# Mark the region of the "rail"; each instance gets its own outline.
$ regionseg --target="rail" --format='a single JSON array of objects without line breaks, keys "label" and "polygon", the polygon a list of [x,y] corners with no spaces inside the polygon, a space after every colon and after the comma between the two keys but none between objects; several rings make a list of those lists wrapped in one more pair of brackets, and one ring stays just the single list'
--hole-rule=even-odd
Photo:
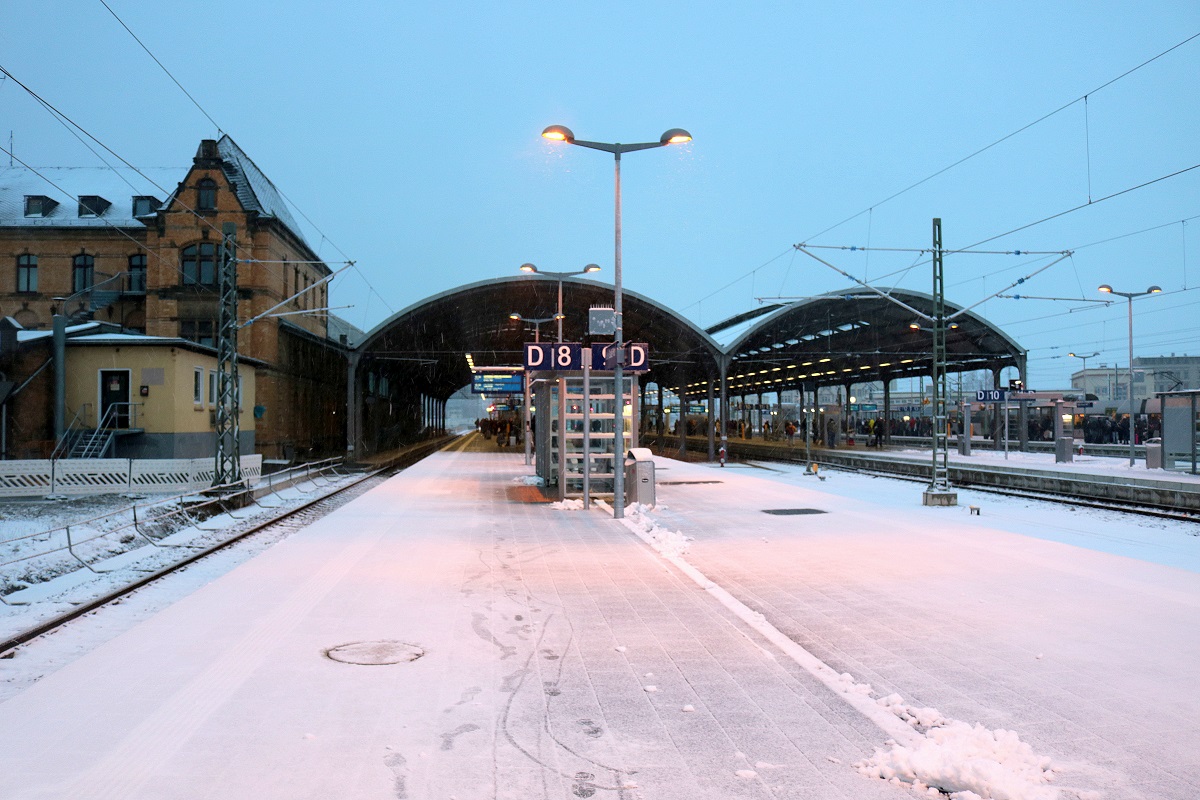
[{"label": "rail", "polygon": [[135,503],[114,511],[43,530],[0,539],[0,601],[6,605],[21,605],[22,601],[9,601],[2,592],[27,581],[7,574],[12,567],[37,561],[39,578],[54,577],[76,569],[78,564],[97,575],[113,570],[98,569],[96,564],[133,549],[139,540],[156,548],[188,548],[192,545],[163,543],[164,539],[215,514],[241,507],[296,483],[324,480],[323,486],[330,485],[329,473],[344,477],[338,470],[342,465],[342,459],[327,459],[297,466],[285,474],[275,473],[265,485],[252,486],[244,482],[185,492],[145,503]]}]

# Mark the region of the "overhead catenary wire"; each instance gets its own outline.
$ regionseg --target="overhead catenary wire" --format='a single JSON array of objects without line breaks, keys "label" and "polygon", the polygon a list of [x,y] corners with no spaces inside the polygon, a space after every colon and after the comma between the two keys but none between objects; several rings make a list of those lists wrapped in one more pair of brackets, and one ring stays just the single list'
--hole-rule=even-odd
[{"label": "overhead catenary wire", "polygon": [[[1199,31],[1085,93],[969,154],[857,212],[805,239],[811,241],[867,213],[873,214],[874,209],[891,201],[1058,114],[1092,95],[1096,94],[1200,37]],[[1083,205],[976,243],[973,247],[1067,214],[1098,201],[1092,201],[1089,188],[1089,202]],[[685,308],[690,308],[735,285],[778,258],[779,256],[744,274]],[[1192,167],[1100,199],[1105,200],[1189,171]],[[913,266],[877,277],[875,281],[884,280],[909,269]],[[1090,158],[1089,154],[1089,183],[1090,179]]]},{"label": "overhead catenary wire", "polygon": [[219,134],[224,134],[223,129],[189,92],[183,86],[166,67],[117,14],[108,4],[105,0],[100,0],[101,3],[118,22],[171,80],[209,121],[213,124]]}]

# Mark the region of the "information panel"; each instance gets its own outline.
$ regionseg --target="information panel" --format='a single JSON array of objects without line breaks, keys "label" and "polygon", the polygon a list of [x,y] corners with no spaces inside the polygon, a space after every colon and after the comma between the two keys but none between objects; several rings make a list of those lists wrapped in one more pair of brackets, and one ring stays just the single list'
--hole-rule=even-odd
[{"label": "information panel", "polygon": [[472,378],[472,393],[492,395],[509,394],[519,394],[523,392],[523,379],[521,373],[510,373],[488,372],[486,373],[473,373]]}]

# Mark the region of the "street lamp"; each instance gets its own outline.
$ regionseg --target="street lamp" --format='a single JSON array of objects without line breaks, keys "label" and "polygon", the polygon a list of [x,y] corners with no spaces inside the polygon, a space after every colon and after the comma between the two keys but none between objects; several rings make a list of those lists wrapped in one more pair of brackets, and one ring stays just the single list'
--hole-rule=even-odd
[{"label": "street lamp", "polygon": [[557,279],[558,297],[558,321],[557,340],[560,344],[563,340],[562,324],[563,314],[563,279],[568,277],[597,272],[602,269],[596,264],[588,264],[581,270],[561,272],[541,271],[531,263],[526,263],[521,265],[519,269],[523,272],[542,275]]},{"label": "street lamp", "polygon": [[1101,354],[1097,351],[1090,354],[1078,354],[1073,352],[1067,353],[1071,357],[1082,359],[1083,365],[1083,387],[1086,394],[1087,384],[1086,365],[1087,359]]},{"label": "street lamp", "polygon": [[623,322],[620,167],[622,154],[636,151],[689,142],[693,138],[687,131],[677,128],[669,129],[662,134],[658,142],[628,144],[595,142],[576,139],[572,131],[563,125],[550,125],[541,133],[544,138],[613,154],[615,163],[615,247],[614,270],[615,361],[614,370],[614,396],[617,402],[614,431],[614,518],[620,519],[624,517],[624,376],[623,371],[624,361]]},{"label": "street lamp", "polygon": [[1147,290],[1140,292],[1125,292],[1114,290],[1109,284],[1104,284],[1098,287],[1099,292],[1121,296],[1127,298],[1128,316],[1128,349],[1129,361],[1128,384],[1129,419],[1129,466],[1133,467],[1135,463],[1135,420],[1133,406],[1133,384],[1134,380],[1133,357],[1133,331],[1132,298],[1147,295],[1161,293],[1162,289],[1156,285],[1151,285]]},{"label": "street lamp", "polygon": [[534,325],[535,337],[535,343],[540,343],[540,324],[558,320],[561,326],[563,315],[559,313],[551,317],[541,318],[527,318],[516,312],[508,314],[510,319]]}]

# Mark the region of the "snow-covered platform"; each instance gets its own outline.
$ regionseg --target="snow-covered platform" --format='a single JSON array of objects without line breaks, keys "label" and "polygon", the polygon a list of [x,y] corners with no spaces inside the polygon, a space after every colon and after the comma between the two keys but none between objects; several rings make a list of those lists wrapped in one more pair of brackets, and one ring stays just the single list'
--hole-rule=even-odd
[{"label": "snow-covered platform", "polygon": [[[905,798],[932,785],[957,798],[1194,798],[1200,781],[1200,543],[1192,526],[962,492],[959,508],[923,508],[914,484],[836,473],[821,481],[795,468],[716,467],[658,459],[658,508],[615,521],[600,508],[586,513],[543,502],[521,480],[529,472],[520,453],[440,452],[60,669],[0,705],[0,796],[17,798],[697,798]],[[0,664],[0,676],[36,656],[32,649]]]}]

